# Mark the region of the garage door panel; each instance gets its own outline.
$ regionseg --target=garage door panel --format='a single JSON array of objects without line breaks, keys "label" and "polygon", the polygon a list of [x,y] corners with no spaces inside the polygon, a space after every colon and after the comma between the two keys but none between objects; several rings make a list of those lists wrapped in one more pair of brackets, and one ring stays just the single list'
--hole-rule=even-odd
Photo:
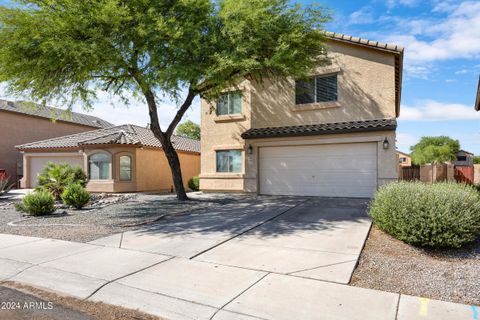
[{"label": "garage door panel", "polygon": [[321,196],[364,197],[371,197],[377,186],[377,160],[375,143],[358,143],[356,144],[319,145],[278,147],[265,147],[260,149],[259,159],[260,193],[265,194],[294,195]]},{"label": "garage door panel", "polygon": [[68,163],[72,165],[78,165],[83,168],[84,164],[83,161],[84,161],[82,156],[54,156],[50,157],[46,156],[35,156],[30,158],[30,187],[33,188],[37,186],[37,178],[45,166],[48,162],[52,162],[57,164],[64,163]]}]

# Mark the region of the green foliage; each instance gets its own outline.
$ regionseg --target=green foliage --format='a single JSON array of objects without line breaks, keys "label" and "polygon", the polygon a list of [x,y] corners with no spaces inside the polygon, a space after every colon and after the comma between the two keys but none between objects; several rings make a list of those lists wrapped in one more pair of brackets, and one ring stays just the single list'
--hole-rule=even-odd
[{"label": "green foliage", "polygon": [[474,156],[473,159],[473,163],[476,164],[480,164],[480,156]]},{"label": "green foliage", "polygon": [[412,162],[417,165],[425,164],[430,163],[442,163],[447,161],[451,161],[455,160],[460,147],[459,141],[450,138],[446,136],[440,136],[436,137],[422,137],[420,141],[415,146],[411,147],[411,151]]},{"label": "green foliage", "polygon": [[197,124],[189,120],[187,120],[179,125],[176,130],[176,134],[180,136],[182,136],[197,140],[200,140],[200,126]]},{"label": "green foliage", "polygon": [[188,187],[193,191],[199,191],[199,177],[197,176],[193,177],[188,181]]},{"label": "green foliage", "polygon": [[39,187],[36,189],[41,189],[49,191],[55,198],[55,199],[59,200],[62,193],[67,186],[71,184],[78,184],[85,187],[87,179],[86,175],[80,166],[76,165],[71,165],[67,163],[57,164],[50,162],[42,169],[42,171],[38,177],[38,183]]},{"label": "green foliage", "polygon": [[69,184],[65,189],[61,195],[62,200],[65,205],[72,206],[77,209],[81,209],[89,202],[90,198],[90,193],[82,186],[78,184]]},{"label": "green foliage", "polygon": [[415,245],[434,247],[453,247],[457,248],[467,243],[474,241],[480,233],[480,195],[475,189],[467,185],[455,183],[445,183],[425,184],[421,182],[399,182],[385,185],[376,193],[369,212],[374,222],[379,228],[400,240]]},{"label": "green foliage", "polygon": [[21,203],[16,204],[16,210],[32,215],[44,215],[49,214],[55,211],[54,204],[54,199],[52,195],[47,191],[42,190],[38,190],[31,193],[26,194],[23,198]]},{"label": "green foliage", "polygon": [[14,183],[10,183],[9,180],[9,178],[0,178],[0,196],[7,194],[13,187],[14,185]]},{"label": "green foliage", "polygon": [[161,91],[175,97],[180,97],[183,89],[188,85],[201,96],[214,95],[244,77],[260,79],[266,76],[304,76],[320,61],[325,61],[323,25],[330,17],[318,6],[291,6],[287,0],[221,0],[127,1],[109,0],[97,1],[53,0],[49,1],[23,0],[24,6],[10,7],[0,7],[0,44],[0,81],[5,81],[11,91],[22,94],[28,93],[35,100],[68,97],[82,102],[90,107],[97,88],[126,97],[131,93],[145,95],[148,91]]}]

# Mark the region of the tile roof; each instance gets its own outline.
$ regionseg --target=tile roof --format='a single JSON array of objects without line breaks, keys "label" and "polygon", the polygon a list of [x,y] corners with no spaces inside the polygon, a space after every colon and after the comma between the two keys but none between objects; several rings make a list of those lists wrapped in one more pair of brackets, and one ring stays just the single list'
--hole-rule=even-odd
[{"label": "tile roof", "polygon": [[377,119],[375,120],[371,120],[347,122],[341,122],[307,125],[279,127],[257,128],[253,128],[248,130],[241,135],[244,139],[266,138],[275,137],[309,136],[315,135],[343,133],[395,130],[397,125],[395,119]]},{"label": "tile roof", "polygon": [[[160,142],[156,138],[151,130],[143,127],[128,124],[108,128],[89,131],[46,140],[39,141],[16,146],[16,148],[20,150],[43,149],[70,148],[77,148],[82,146],[93,145],[118,144],[123,145],[131,145],[158,148],[162,147]],[[200,153],[200,141],[180,136],[172,136],[172,142],[176,150]]]},{"label": "tile roof", "polygon": [[0,110],[18,113],[61,121],[73,123],[88,126],[95,128],[108,128],[114,125],[102,119],[93,116],[75,112],[69,112],[66,110],[29,102],[0,100]]},{"label": "tile roof", "polygon": [[366,46],[381,50],[402,53],[405,49],[401,46],[383,43],[382,42],[374,41],[358,37],[351,36],[339,33],[329,32],[325,32],[326,37],[335,40],[352,43],[353,44]]}]

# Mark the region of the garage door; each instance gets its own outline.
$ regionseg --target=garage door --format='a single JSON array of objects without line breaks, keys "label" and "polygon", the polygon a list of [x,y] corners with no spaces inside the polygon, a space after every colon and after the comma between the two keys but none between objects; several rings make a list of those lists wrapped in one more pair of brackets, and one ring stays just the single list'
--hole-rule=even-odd
[{"label": "garage door", "polygon": [[38,157],[31,157],[30,166],[30,188],[33,188],[37,186],[37,177],[48,162],[59,163],[68,163],[74,165],[80,165],[83,169],[83,157],[79,156],[72,156],[50,157],[40,156]]},{"label": "garage door", "polygon": [[259,155],[259,186],[261,194],[274,195],[293,195],[316,196],[347,197],[371,197],[377,188],[377,143],[356,143],[354,144],[341,144],[271,147],[261,147]]}]

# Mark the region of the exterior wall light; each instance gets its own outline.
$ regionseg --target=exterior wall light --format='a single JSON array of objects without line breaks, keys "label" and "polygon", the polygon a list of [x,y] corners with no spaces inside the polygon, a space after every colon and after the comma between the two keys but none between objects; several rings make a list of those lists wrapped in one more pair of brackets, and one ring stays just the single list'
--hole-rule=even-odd
[{"label": "exterior wall light", "polygon": [[247,150],[247,151],[249,155],[253,154],[253,146],[250,144],[249,143]]},{"label": "exterior wall light", "polygon": [[383,149],[385,149],[385,150],[389,148],[389,142],[386,136],[383,142]]}]

